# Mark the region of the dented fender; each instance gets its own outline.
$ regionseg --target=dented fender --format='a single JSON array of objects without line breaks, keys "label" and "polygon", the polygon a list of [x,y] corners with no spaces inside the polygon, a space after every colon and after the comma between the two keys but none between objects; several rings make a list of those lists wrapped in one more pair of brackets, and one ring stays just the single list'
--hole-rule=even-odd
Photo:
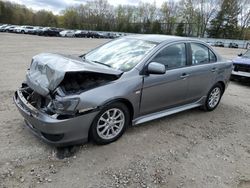
[{"label": "dented fender", "polygon": [[[138,116],[137,112],[139,112],[141,93],[142,85],[142,81],[143,79],[141,75],[137,74],[135,74],[131,72],[131,76],[131,77],[127,75],[125,76],[121,76],[118,81],[112,82],[112,84],[103,85],[90,90],[88,90],[80,94],[79,93],[80,102],[78,105],[77,109],[79,110],[88,109],[102,108],[104,106],[109,102],[122,99],[127,101],[130,102],[133,107],[135,113],[134,116]],[[126,73],[126,74],[130,74],[130,73]],[[95,96],[97,97],[92,97]]]}]

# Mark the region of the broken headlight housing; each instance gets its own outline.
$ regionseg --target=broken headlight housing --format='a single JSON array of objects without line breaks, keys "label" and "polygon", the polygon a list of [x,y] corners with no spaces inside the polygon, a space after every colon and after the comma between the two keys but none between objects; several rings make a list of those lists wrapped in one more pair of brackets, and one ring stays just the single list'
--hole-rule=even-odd
[{"label": "broken headlight housing", "polygon": [[70,114],[74,113],[77,106],[79,102],[79,98],[67,98],[67,99],[59,97],[56,97],[56,98],[52,100],[49,106],[51,110],[59,114]]}]

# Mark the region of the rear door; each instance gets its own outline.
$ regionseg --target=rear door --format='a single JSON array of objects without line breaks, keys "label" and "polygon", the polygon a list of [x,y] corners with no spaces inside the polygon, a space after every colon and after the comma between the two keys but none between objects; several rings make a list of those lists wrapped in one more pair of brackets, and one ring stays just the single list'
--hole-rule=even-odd
[{"label": "rear door", "polygon": [[160,63],[165,65],[167,70],[165,74],[161,75],[156,75],[152,74],[144,76],[144,82],[142,92],[140,112],[141,116],[142,115],[158,111],[180,105],[184,103],[187,99],[187,83],[188,83],[186,78],[187,52],[186,43],[177,43],[165,47],[161,50],[154,56],[150,62],[155,62]]},{"label": "rear door", "polygon": [[191,59],[190,65],[187,69],[188,75],[189,73],[188,84],[188,91],[187,95],[189,103],[190,102],[194,102],[200,99],[201,97],[206,96],[209,90],[212,86],[214,83],[215,78],[218,70],[218,66],[215,54],[206,46],[200,43],[191,42],[190,44],[189,42],[189,51],[191,55],[190,59]]}]

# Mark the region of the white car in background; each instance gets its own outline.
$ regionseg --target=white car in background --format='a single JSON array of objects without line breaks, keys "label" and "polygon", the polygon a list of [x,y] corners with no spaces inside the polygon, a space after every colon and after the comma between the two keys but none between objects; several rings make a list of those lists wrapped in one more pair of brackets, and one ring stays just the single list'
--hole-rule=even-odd
[{"label": "white car in background", "polygon": [[23,26],[18,26],[14,28],[14,32],[17,33],[21,33],[21,31],[23,28]]},{"label": "white car in background", "polygon": [[61,37],[74,37],[75,35],[75,31],[73,30],[63,30],[65,31],[61,31],[60,34]]},{"label": "white car in background", "polygon": [[31,26],[25,26],[27,25],[23,26],[18,26],[15,28],[15,32],[17,33],[30,34],[34,34],[35,30],[35,27]]}]

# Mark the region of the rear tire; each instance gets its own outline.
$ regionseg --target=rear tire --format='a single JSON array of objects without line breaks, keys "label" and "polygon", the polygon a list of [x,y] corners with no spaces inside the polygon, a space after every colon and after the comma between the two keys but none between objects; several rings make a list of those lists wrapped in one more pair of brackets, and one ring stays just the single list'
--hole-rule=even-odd
[{"label": "rear tire", "polygon": [[126,105],[120,102],[115,102],[103,108],[93,121],[90,131],[90,135],[93,141],[97,144],[104,145],[104,144],[108,144],[115,141],[121,137],[130,123],[130,114],[128,109]]},{"label": "rear tire", "polygon": [[218,83],[216,84],[212,87],[208,93],[206,101],[204,105],[204,109],[207,111],[213,111],[219,104],[224,91],[223,90],[223,86],[222,88],[221,84]]}]

